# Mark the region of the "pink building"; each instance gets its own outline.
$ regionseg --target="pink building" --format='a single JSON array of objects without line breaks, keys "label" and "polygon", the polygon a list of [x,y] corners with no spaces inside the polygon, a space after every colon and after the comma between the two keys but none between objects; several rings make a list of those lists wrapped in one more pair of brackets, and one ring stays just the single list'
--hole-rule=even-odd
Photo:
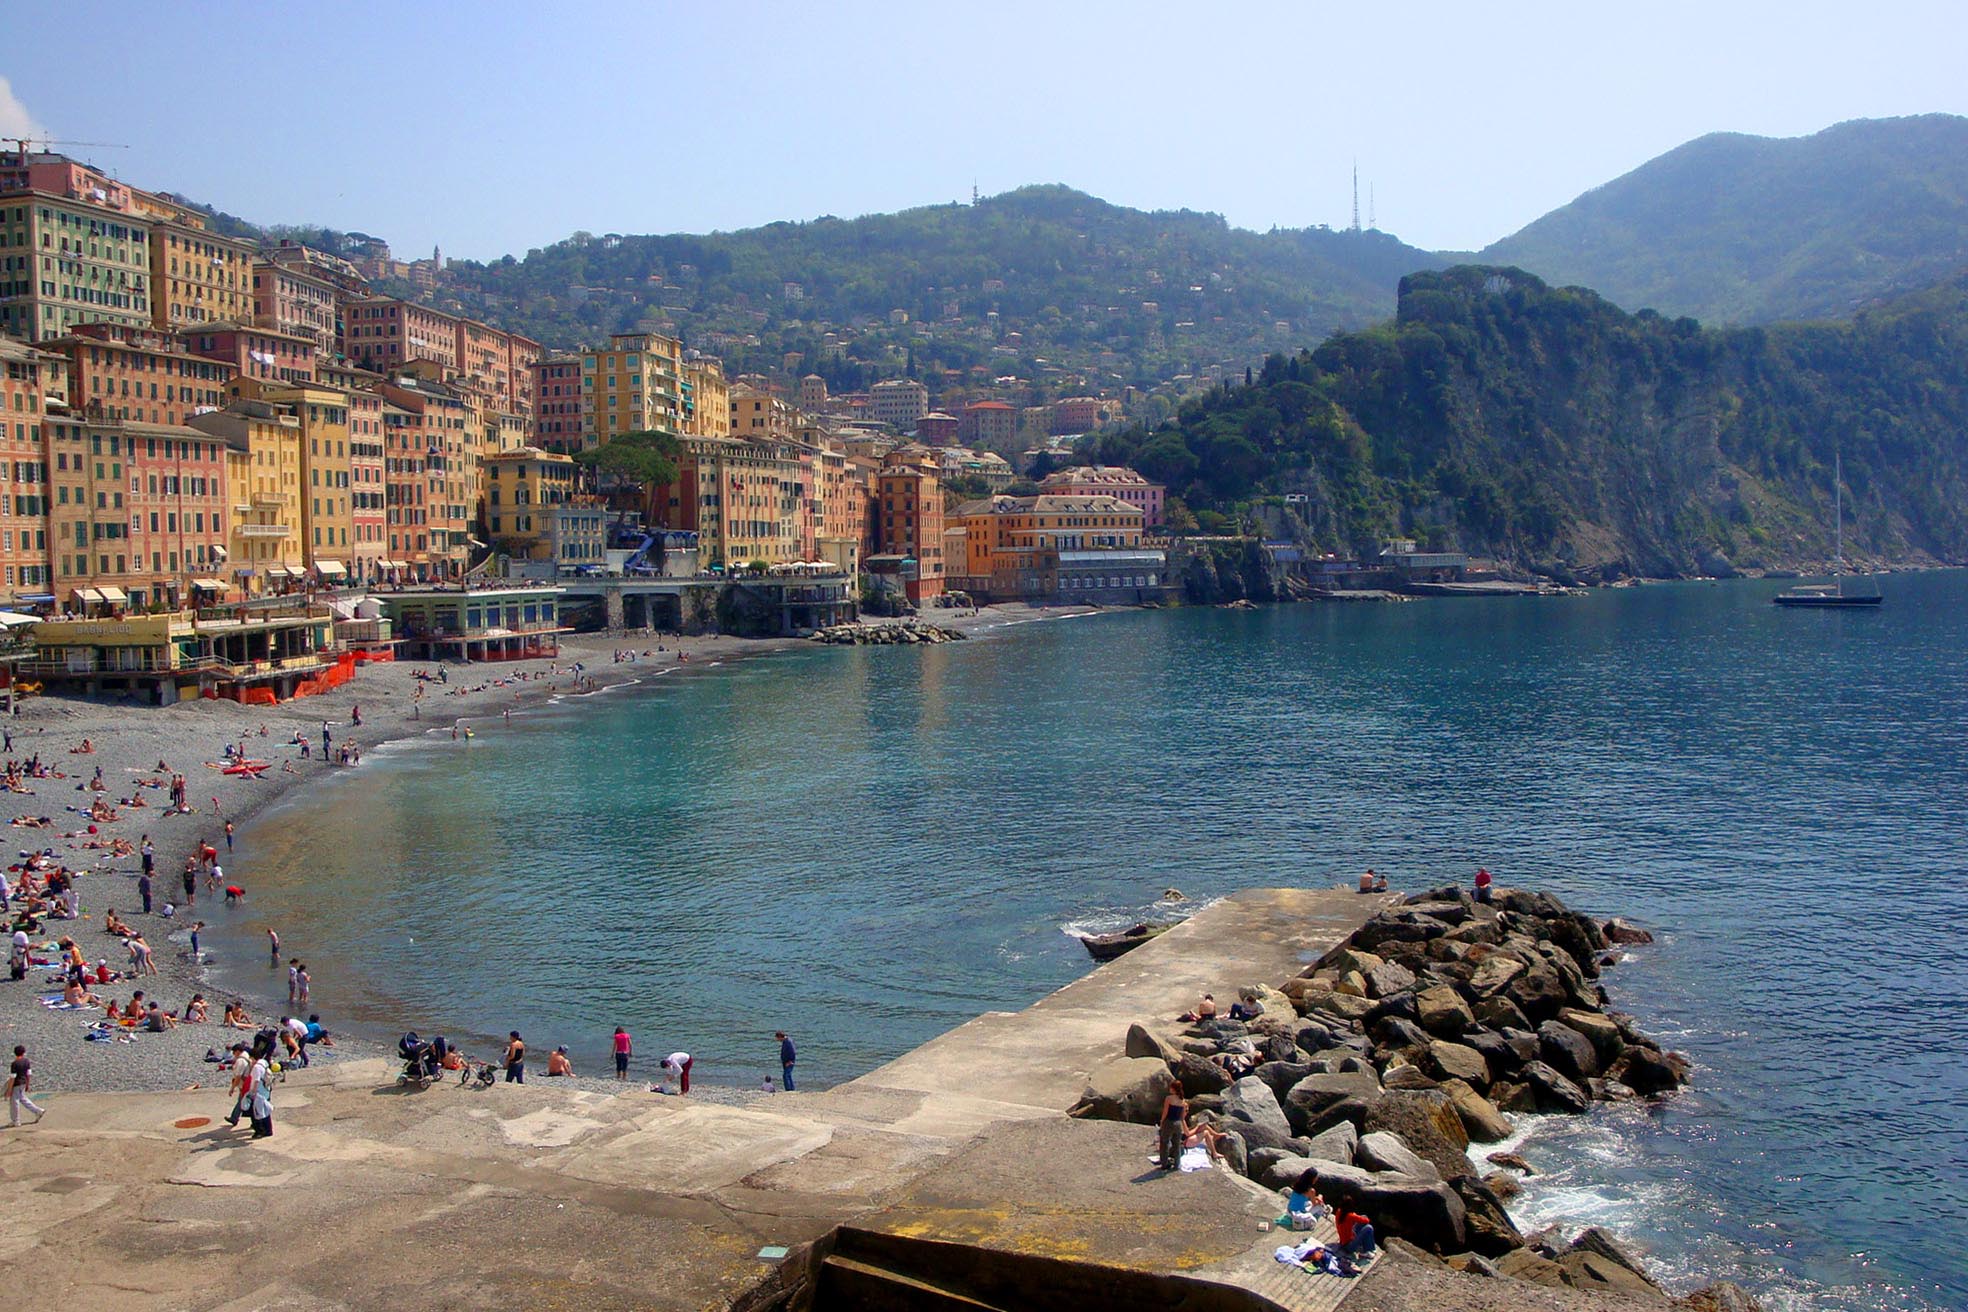
[{"label": "pink building", "polygon": [[360,368],[388,374],[417,359],[430,360],[449,370],[459,370],[459,320],[454,316],[389,297],[371,297],[352,300],[345,305],[343,354]]},{"label": "pink building", "polygon": [[259,259],[253,262],[252,283],[255,323],[282,333],[310,338],[320,352],[333,352],[336,339],[336,288],[330,281],[305,267]]},{"label": "pink building", "polygon": [[583,448],[582,360],[578,355],[554,355],[538,358],[532,369],[535,416],[535,445],[545,450],[567,453],[577,452]]},{"label": "pink building", "polygon": [[215,324],[188,328],[181,333],[189,348],[200,356],[233,364],[242,376],[285,382],[315,381],[318,351],[314,337],[243,324]]},{"label": "pink building", "polygon": [[1163,486],[1150,482],[1137,472],[1124,467],[1102,466],[1078,466],[1053,472],[1040,482],[1040,487],[1045,493],[1063,495],[1107,495],[1143,510],[1143,528],[1152,529],[1162,524],[1165,490]]},{"label": "pink building", "polygon": [[0,192],[34,190],[69,199],[83,201],[127,213],[135,210],[132,189],[96,169],[57,154],[16,150],[0,151]]}]

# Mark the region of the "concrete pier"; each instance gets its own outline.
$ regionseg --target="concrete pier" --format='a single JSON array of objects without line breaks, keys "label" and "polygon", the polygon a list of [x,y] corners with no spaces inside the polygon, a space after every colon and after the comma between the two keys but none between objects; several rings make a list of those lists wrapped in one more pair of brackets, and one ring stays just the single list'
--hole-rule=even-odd
[{"label": "concrete pier", "polygon": [[36,1302],[92,1307],[112,1287],[120,1308],[363,1308],[390,1305],[697,1309],[728,1305],[773,1272],[758,1250],[819,1240],[845,1225],[899,1242],[976,1245],[1011,1260],[1090,1262],[1150,1278],[1186,1273],[1220,1282],[1229,1307],[1318,1306],[1264,1296],[1236,1272],[1270,1239],[1258,1229],[1278,1201],[1223,1171],[1166,1177],[1150,1169],[1151,1129],[1067,1119],[1088,1069],[1119,1052],[1131,1021],[1170,1018],[1207,989],[1223,997],[1245,982],[1279,982],[1360,924],[1385,901],[1337,891],[1263,890],[1240,894],[1020,1012],[986,1014],[869,1074],[827,1092],[780,1094],[743,1106],[545,1082],[472,1091],[446,1083],[418,1093],[397,1087],[393,1062],[355,1063],[297,1075],[276,1092],[276,1136],[256,1143],[223,1126],[224,1086],[165,1094],[68,1095],[48,1087],[46,1121],[0,1136],[0,1261],[27,1275]]}]

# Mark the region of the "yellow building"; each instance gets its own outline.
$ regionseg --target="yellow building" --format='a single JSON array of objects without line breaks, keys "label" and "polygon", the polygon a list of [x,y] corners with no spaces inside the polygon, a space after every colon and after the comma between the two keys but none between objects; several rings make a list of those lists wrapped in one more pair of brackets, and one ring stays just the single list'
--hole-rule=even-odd
[{"label": "yellow building", "polygon": [[783,439],[791,436],[801,425],[801,416],[795,407],[768,392],[739,383],[729,388],[730,435],[744,439],[773,438]]},{"label": "yellow building", "polygon": [[582,352],[583,417],[589,426],[582,434],[583,449],[590,449],[631,431],[684,432],[682,347],[679,340],[654,333],[613,334],[607,348]]},{"label": "yellow building", "polygon": [[1044,495],[1025,497],[1000,495],[962,504],[953,518],[965,528],[963,567],[950,571],[967,579],[970,587],[1004,597],[1053,591],[1045,576],[1057,574],[1060,553],[1140,549],[1144,511],[1110,496]]},{"label": "yellow building", "polygon": [[705,358],[686,362],[683,369],[684,431],[690,435],[710,437],[731,436],[730,389],[723,375],[721,363],[714,359]]},{"label": "yellow building", "polygon": [[151,275],[150,300],[154,324],[161,329],[215,323],[252,323],[254,312],[253,270],[254,244],[177,222],[158,222],[153,229],[149,245]]},{"label": "yellow building", "polygon": [[267,401],[241,398],[221,412],[194,417],[189,426],[225,439],[226,447],[227,489],[230,503],[229,567],[238,587],[249,594],[262,595],[291,590],[306,580],[307,561],[303,529],[305,518],[302,421],[293,414]]},{"label": "yellow building", "polygon": [[494,549],[518,559],[539,561],[555,559],[555,508],[569,504],[574,496],[576,462],[565,454],[528,447],[486,455],[483,462],[486,489],[484,510],[488,539]]},{"label": "yellow building", "polygon": [[700,562],[737,569],[756,561],[777,564],[814,559],[810,473],[799,447],[789,442],[685,437],[678,485],[657,490],[657,509],[668,512],[666,526],[698,533]]},{"label": "yellow building", "polygon": [[350,405],[348,394],[336,388],[310,383],[291,383],[243,378],[230,385],[235,394],[264,401],[300,422],[303,484],[306,492],[302,504],[302,543],[306,564],[325,583],[337,584],[347,577],[354,544],[352,500]]}]

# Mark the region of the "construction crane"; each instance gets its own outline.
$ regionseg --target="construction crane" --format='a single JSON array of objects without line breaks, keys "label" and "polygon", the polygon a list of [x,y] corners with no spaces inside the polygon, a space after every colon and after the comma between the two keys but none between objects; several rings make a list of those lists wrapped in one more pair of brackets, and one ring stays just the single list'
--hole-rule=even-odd
[{"label": "construction crane", "polygon": [[29,146],[45,147],[56,146],[127,149],[131,148],[125,143],[108,143],[68,140],[20,138],[8,139],[12,141],[20,153],[25,154]]}]

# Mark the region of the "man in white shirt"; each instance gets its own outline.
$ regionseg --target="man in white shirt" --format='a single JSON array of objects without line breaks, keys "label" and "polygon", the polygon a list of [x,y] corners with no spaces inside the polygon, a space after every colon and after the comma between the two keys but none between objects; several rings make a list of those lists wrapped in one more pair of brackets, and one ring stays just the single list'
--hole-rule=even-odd
[{"label": "man in white shirt", "polygon": [[689,1094],[691,1071],[694,1063],[691,1055],[686,1052],[674,1052],[664,1059],[661,1065],[666,1072],[676,1077],[679,1083],[679,1094]]}]

